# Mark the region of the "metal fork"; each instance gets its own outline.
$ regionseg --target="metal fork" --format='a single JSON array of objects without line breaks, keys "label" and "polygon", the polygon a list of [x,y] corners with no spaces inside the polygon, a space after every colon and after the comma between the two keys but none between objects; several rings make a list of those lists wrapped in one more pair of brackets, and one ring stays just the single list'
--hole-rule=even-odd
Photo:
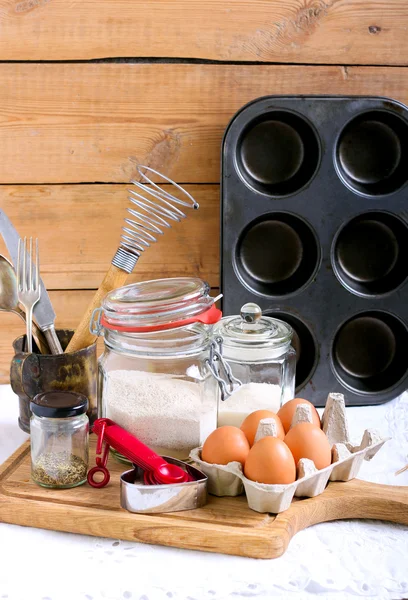
[{"label": "metal fork", "polygon": [[30,236],[29,245],[29,250],[27,253],[27,239],[25,236],[24,240],[19,239],[18,249],[17,272],[17,278],[18,300],[24,306],[26,314],[26,322],[27,344],[28,352],[32,353],[32,324],[33,308],[40,299],[41,293],[39,271],[39,262],[38,239],[35,240],[35,257],[33,257],[33,238]]}]

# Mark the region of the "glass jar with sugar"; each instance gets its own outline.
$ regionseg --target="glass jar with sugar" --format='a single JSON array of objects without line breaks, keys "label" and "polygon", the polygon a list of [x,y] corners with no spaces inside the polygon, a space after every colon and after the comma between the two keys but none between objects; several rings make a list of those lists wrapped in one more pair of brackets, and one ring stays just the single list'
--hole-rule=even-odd
[{"label": "glass jar with sugar", "polygon": [[[99,416],[110,418],[160,454],[176,458],[187,459],[191,449],[200,445],[217,426],[217,383],[211,374],[207,363],[210,354],[213,324],[221,318],[221,313],[215,306],[208,284],[196,278],[174,278],[142,282],[117,289],[105,296],[101,308],[93,315],[91,327],[94,333],[104,333],[105,350],[99,362]],[[116,453],[118,458],[126,460]]]},{"label": "glass jar with sugar", "polygon": [[293,330],[288,324],[280,320],[262,315],[260,307],[252,302],[242,306],[240,316],[224,317],[214,327],[214,339],[218,344],[224,358],[230,367],[233,375],[243,384],[228,398],[218,390],[218,426],[227,425],[240,426],[247,415],[256,410],[265,409],[276,413],[282,404],[294,397],[295,385],[296,353],[292,346]]}]

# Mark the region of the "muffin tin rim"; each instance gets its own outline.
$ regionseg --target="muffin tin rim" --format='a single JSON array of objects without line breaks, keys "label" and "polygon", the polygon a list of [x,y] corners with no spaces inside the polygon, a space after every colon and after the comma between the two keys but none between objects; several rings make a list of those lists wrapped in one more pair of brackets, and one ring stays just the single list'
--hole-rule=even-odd
[{"label": "muffin tin rim", "polygon": [[[374,100],[388,102],[401,108],[405,112],[407,109],[407,105],[400,101],[388,96],[363,95],[327,94],[285,94],[281,95],[277,94],[266,94],[247,102],[236,111],[229,121],[225,130],[222,140],[222,149],[224,149],[225,141],[230,129],[236,120],[241,116],[244,111],[248,110],[251,106],[262,102],[268,100],[272,101],[272,99],[283,100],[335,100]],[[266,113],[268,109],[264,109]]]}]

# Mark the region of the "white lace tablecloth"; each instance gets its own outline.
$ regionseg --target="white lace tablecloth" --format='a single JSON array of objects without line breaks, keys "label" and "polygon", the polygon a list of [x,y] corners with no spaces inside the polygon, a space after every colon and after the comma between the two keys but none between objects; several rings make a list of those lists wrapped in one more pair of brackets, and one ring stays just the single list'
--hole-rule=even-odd
[{"label": "white lace tablecloth", "polygon": [[[257,560],[132,543],[0,524],[0,600],[117,600],[121,599],[144,600],[202,600],[291,598],[304,599],[312,598],[341,600],[354,598],[397,599],[408,598],[408,527],[375,521],[338,521],[314,526],[296,535],[284,556],[274,560]],[[373,460],[364,464],[359,476],[369,481],[408,486],[408,471],[397,477],[393,473],[408,462],[408,393],[397,400],[382,406],[365,408],[350,408],[348,414],[352,437],[359,439],[364,428],[378,428],[383,436],[391,435],[393,439],[384,446]],[[8,386],[0,386],[0,463],[27,438],[17,427],[17,401]]]}]

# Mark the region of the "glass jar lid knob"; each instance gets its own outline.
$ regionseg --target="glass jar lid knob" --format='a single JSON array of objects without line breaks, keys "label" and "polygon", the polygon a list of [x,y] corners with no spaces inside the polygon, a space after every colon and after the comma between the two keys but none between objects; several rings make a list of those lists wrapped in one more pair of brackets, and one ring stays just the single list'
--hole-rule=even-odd
[{"label": "glass jar lid knob", "polygon": [[262,309],[256,304],[251,302],[243,305],[240,312],[240,316],[241,320],[238,327],[244,334],[256,334],[261,335],[266,334],[269,336],[276,334],[277,328],[271,319],[268,320],[262,319]]},{"label": "glass jar lid knob", "polygon": [[256,304],[251,302],[243,305],[240,312],[240,316],[245,323],[254,323],[260,319],[262,315],[262,309]]}]

